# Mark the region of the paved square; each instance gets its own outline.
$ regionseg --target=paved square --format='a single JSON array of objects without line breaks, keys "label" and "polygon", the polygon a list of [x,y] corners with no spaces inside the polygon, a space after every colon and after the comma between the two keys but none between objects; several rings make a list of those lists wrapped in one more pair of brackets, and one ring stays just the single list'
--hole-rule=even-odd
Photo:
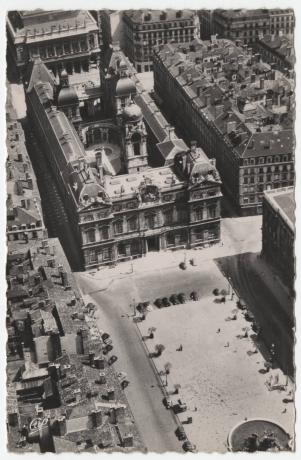
[{"label": "paved square", "polygon": [[[161,343],[166,347],[160,358],[153,358],[158,370],[163,370],[166,362],[171,363],[171,370],[168,379],[168,390],[173,390],[175,383],[182,385],[178,397],[187,404],[188,410],[180,414],[180,420],[184,421],[192,415],[193,423],[183,425],[189,438],[197,447],[198,452],[225,452],[227,436],[232,427],[246,418],[267,418],[279,423],[291,434],[293,433],[294,412],[293,403],[286,404],[281,401],[287,396],[287,391],[269,391],[265,383],[270,375],[279,375],[279,382],[287,382],[280,370],[272,370],[267,375],[259,372],[263,367],[264,360],[260,353],[249,355],[248,352],[254,350],[253,341],[249,338],[238,338],[237,335],[244,334],[243,328],[251,326],[238,311],[237,320],[225,321],[227,317],[232,316],[232,311],[236,306],[234,301],[228,301],[224,304],[214,303],[214,297],[210,296],[197,301],[149,312],[145,321],[139,324],[142,335],[148,335],[148,328],[152,326],[156,327],[155,338],[144,341],[151,352],[155,345]],[[176,351],[181,343],[183,351]]]}]

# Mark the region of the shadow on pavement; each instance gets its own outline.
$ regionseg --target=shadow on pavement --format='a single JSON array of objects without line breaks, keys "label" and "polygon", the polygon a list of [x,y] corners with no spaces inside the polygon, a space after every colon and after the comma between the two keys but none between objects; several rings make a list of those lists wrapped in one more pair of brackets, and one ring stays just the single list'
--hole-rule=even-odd
[{"label": "shadow on pavement", "polygon": [[235,292],[238,298],[247,306],[247,310],[254,316],[254,321],[260,328],[260,332],[256,336],[254,342],[261,353],[267,361],[272,359],[273,367],[280,367],[285,374],[294,377],[294,310],[293,305],[288,302],[285,305],[280,302],[278,293],[280,288],[278,285],[272,291],[271,286],[273,282],[272,278],[268,279],[269,273],[264,273],[259,271],[259,265],[255,263],[258,255],[247,251],[247,253],[239,254],[215,259],[215,262],[224,276],[228,279],[229,284]]}]

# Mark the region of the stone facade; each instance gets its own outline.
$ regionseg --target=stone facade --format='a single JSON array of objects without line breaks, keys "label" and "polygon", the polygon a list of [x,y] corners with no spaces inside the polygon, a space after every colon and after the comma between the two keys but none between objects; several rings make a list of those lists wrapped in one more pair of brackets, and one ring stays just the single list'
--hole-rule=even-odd
[{"label": "stone facade", "polygon": [[213,36],[210,42],[198,39],[186,45],[169,44],[156,48],[154,55],[154,88],[163,109],[185,140],[195,139],[210,158],[215,156],[217,166],[222,178],[224,188],[242,215],[262,213],[262,197],[265,190],[294,184],[294,140],[292,131],[294,107],[294,82],[262,61],[260,54],[254,54],[250,48]]},{"label": "stone facade", "polygon": [[292,291],[294,289],[295,271],[294,241],[295,237],[295,219],[294,212],[295,208],[294,195],[294,188],[290,187],[271,191],[264,193],[263,208],[262,243],[262,256],[279,271],[283,280]]},{"label": "stone facade", "polygon": [[234,41],[238,39],[247,44],[255,43],[258,39],[260,35],[273,34],[280,35],[280,33],[293,36],[295,23],[294,17],[294,13],[292,9],[241,9],[229,10],[217,9],[211,11],[207,10],[199,12],[200,22],[201,38],[208,39],[210,34],[217,34],[221,38],[226,38]]},{"label": "stone facade", "polygon": [[[148,164],[147,136],[141,109],[133,100],[136,95],[136,86],[124,69],[124,63],[121,59],[118,64],[119,71],[112,90],[112,119],[91,124],[80,124],[79,133],[86,145],[95,142],[94,130],[99,129],[106,138],[105,145],[86,151],[72,124],[72,119],[57,109],[57,90],[50,73],[44,72],[42,62],[38,80],[31,78],[27,91],[28,113],[38,137],[43,144],[43,151],[57,182],[69,219],[83,256],[85,269],[144,255],[147,251],[181,247],[191,247],[218,242],[220,238],[220,214],[221,182],[213,160],[208,160],[204,152],[193,144],[190,150],[181,139],[161,139],[161,148],[166,154],[164,167],[152,168]],[[106,145],[114,133],[119,150],[111,151]]]},{"label": "stone facade", "polygon": [[65,68],[68,74],[88,72],[92,62],[97,62],[99,58],[100,48],[98,27],[96,22],[92,16],[88,11],[80,10],[69,11],[57,10],[50,11],[40,10],[35,10],[31,11],[10,11],[7,16],[8,56],[16,70],[18,75],[22,78],[27,65],[31,60],[39,56],[53,72],[55,75],[59,75],[61,71]]},{"label": "stone facade", "polygon": [[188,42],[198,35],[198,18],[195,12],[191,10],[166,10],[162,11],[158,10],[130,10],[123,13],[124,31],[124,49],[125,53],[133,63],[138,72],[146,72],[152,70],[152,49],[154,45],[167,43],[171,41],[178,43]]}]

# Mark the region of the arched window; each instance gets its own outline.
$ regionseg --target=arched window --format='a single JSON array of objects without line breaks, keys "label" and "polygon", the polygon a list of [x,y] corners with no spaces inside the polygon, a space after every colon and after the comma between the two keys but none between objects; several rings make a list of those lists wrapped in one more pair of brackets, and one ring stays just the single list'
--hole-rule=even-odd
[{"label": "arched window", "polygon": [[138,133],[134,133],[132,136],[131,140],[133,145],[134,154],[135,156],[139,156],[141,153],[140,146],[141,148],[141,135]]}]

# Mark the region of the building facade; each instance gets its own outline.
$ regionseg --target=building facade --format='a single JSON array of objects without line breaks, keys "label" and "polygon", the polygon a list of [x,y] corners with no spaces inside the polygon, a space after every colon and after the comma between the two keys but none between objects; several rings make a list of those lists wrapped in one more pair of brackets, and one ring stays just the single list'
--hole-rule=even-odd
[{"label": "building facade", "polygon": [[149,251],[156,251],[169,249],[190,248],[216,243],[220,240],[220,180],[214,164],[207,159],[203,152],[197,150],[178,154],[175,159],[176,173],[170,167],[152,168],[144,173],[118,176],[114,178],[105,177],[104,188],[106,192],[107,200],[102,206],[96,205],[92,202],[80,211],[80,226],[83,237],[83,247],[86,269],[101,265],[108,264],[143,256]]},{"label": "building facade", "polygon": [[278,270],[283,280],[292,291],[294,289],[295,271],[294,241],[295,239],[295,212],[294,187],[288,187],[286,188],[265,192],[264,196],[263,205],[262,245],[262,256]]},{"label": "building facade", "polygon": [[209,157],[214,157],[222,179],[224,189],[231,198],[240,213],[244,215],[262,213],[262,193],[268,189],[292,185],[294,181],[294,138],[292,128],[293,124],[294,98],[293,94],[294,82],[262,61],[260,54],[253,54],[252,49],[236,45],[230,41],[213,37],[210,42],[198,39],[186,45],[169,44],[157,48],[154,53],[154,89],[161,102],[163,110],[185,140],[195,139]]},{"label": "building facade", "polygon": [[293,43],[293,40],[285,36],[281,33],[277,36],[274,34],[264,36],[260,36],[258,41],[254,45],[255,50],[261,54],[263,59],[270,64],[276,69],[291,77],[292,77],[295,63],[295,55]]},{"label": "building facade", "polygon": [[[152,169],[148,164],[147,137],[141,109],[133,101],[135,87],[125,71],[124,62],[119,61],[119,78],[115,86],[114,100],[115,122],[111,118],[111,128],[108,132],[109,137],[115,131],[115,140],[119,137],[119,151],[109,146],[107,136],[101,144],[99,137],[92,149],[86,150],[72,124],[72,118],[56,108],[60,95],[50,73],[40,71],[36,81],[32,79],[27,89],[28,113],[38,137],[43,144],[43,152],[55,177],[72,227],[84,260],[85,269],[105,264],[110,264],[133,257],[139,257],[150,251],[207,245],[220,241],[220,214],[221,182],[213,160],[209,160],[201,149],[194,144],[189,150],[183,141],[175,149],[167,143],[165,147],[170,153],[164,166]],[[79,136],[87,128],[80,123]],[[45,81],[40,81],[43,73]],[[90,136],[88,142],[94,144]]]},{"label": "building facade", "polygon": [[8,92],[7,117],[7,140],[6,138],[7,152],[6,170],[7,176],[7,223],[6,232],[8,243],[13,242],[27,243],[27,242],[43,238],[47,233],[44,223],[40,196],[33,168],[26,148],[24,132],[21,124],[16,120],[9,102],[10,96]]},{"label": "building facade", "polygon": [[152,54],[153,46],[166,43],[173,41],[179,43],[190,42],[193,38],[197,36],[199,27],[198,22],[198,17],[194,11],[190,10],[129,10],[123,12],[124,32],[124,51],[134,65],[138,72],[143,72],[152,71]]},{"label": "building facade", "polygon": [[100,46],[98,24],[88,11],[82,10],[65,11],[61,10],[46,11],[41,9],[31,11],[9,11],[7,17],[8,57],[15,68],[18,76],[23,78],[25,69],[28,63],[39,56],[56,77],[64,68],[70,74],[88,72],[92,63],[99,61]]},{"label": "building facade", "polygon": [[237,9],[231,10],[217,9],[215,10],[202,10],[199,12],[200,22],[201,38],[208,39],[211,34],[217,34],[219,38],[226,38],[234,41],[240,39],[244,44],[255,43],[261,34],[274,34],[278,36],[281,32],[287,35],[293,36],[295,23],[293,9]]}]

